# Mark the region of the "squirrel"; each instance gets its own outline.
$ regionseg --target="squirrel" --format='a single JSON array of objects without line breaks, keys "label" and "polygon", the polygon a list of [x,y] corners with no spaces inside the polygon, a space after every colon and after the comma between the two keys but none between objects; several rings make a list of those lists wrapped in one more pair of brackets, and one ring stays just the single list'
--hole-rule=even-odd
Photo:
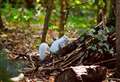
[{"label": "squirrel", "polygon": [[39,49],[40,62],[43,63],[44,63],[46,57],[51,54],[58,56],[60,53],[61,48],[65,47],[69,42],[70,42],[68,37],[64,35],[65,36],[60,37],[62,38],[57,39],[54,41],[53,42],[49,48],[49,45],[48,44],[44,42],[40,44]]},{"label": "squirrel", "polygon": [[50,47],[50,52],[53,54],[58,55],[61,48],[65,47],[68,43],[69,45],[69,41],[70,42],[68,37],[65,35],[60,38],[54,41],[53,42]]},{"label": "squirrel", "polygon": [[43,63],[45,59],[50,53],[49,47],[47,43],[43,42],[45,43],[41,43],[39,47],[39,54],[41,63]]}]

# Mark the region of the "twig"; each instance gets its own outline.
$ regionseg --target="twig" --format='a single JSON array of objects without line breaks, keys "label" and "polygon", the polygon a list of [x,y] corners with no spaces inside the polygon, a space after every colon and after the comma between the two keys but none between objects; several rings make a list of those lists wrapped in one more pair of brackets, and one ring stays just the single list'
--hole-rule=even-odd
[{"label": "twig", "polygon": [[111,80],[120,81],[120,79],[118,78],[107,78],[107,80]]},{"label": "twig", "polygon": [[33,61],[31,55],[29,55],[30,61],[30,62],[32,65],[33,69],[35,69],[35,66]]},{"label": "twig", "polygon": [[84,56],[84,51],[82,54],[78,54],[78,56],[76,56],[76,58],[70,62],[63,66],[63,68],[64,68],[70,65],[77,60]]},{"label": "twig", "polygon": [[101,64],[114,61],[116,60],[116,58],[112,58],[112,59],[105,60],[100,62],[98,62],[92,65],[94,65]]}]

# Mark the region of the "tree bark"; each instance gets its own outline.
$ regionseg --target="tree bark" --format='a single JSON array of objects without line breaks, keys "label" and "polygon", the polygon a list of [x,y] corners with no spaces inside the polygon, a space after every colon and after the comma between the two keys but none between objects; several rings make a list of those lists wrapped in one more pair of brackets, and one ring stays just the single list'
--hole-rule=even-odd
[{"label": "tree bark", "polygon": [[0,14],[0,30],[4,30],[4,27],[3,22]]},{"label": "tree bark", "polygon": [[28,8],[34,8],[35,6],[34,2],[35,4],[35,1],[33,0],[25,0],[26,6]]},{"label": "tree bark", "polygon": [[116,55],[117,59],[117,67],[116,76],[120,78],[120,0],[116,0],[116,31],[117,35],[116,38],[117,36],[116,45],[117,57]]},{"label": "tree bark", "polygon": [[41,42],[45,42],[46,41],[46,37],[48,29],[49,21],[50,21],[50,17],[52,12],[54,0],[49,0],[47,3],[46,10],[46,14],[44,22],[44,26],[43,31],[42,38]]},{"label": "tree bark", "polygon": [[60,18],[59,31],[59,37],[63,36],[64,34],[64,26],[66,22],[68,17],[69,11],[68,6],[69,8],[68,4],[69,6],[68,1],[69,0],[60,0],[61,8],[60,12],[61,14]]},{"label": "tree bark", "polygon": [[5,31],[5,27],[2,20],[1,13],[1,9],[2,1],[0,1],[0,31]]}]

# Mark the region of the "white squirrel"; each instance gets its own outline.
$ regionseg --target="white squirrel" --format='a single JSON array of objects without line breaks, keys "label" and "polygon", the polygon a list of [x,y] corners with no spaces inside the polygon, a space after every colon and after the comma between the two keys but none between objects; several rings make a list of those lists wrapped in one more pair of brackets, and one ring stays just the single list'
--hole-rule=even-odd
[{"label": "white squirrel", "polygon": [[50,52],[48,44],[44,42],[45,43],[41,43],[39,47],[39,51],[40,61],[43,62],[48,54],[50,54]]},{"label": "white squirrel", "polygon": [[49,56],[50,54],[51,53],[56,55],[59,54],[60,47],[61,48],[65,47],[69,42],[70,42],[68,37],[64,35],[65,36],[63,36],[60,38],[54,41],[53,42],[50,47],[49,47],[47,43],[45,43],[45,42],[40,44],[39,49],[39,54],[41,63],[44,63],[44,61],[48,54]]},{"label": "white squirrel", "polygon": [[59,49],[64,47],[68,44],[69,44],[70,41],[69,38],[65,35],[60,38],[54,41],[50,47],[50,51],[52,54],[56,54],[56,55],[60,53],[57,51],[61,50]]}]

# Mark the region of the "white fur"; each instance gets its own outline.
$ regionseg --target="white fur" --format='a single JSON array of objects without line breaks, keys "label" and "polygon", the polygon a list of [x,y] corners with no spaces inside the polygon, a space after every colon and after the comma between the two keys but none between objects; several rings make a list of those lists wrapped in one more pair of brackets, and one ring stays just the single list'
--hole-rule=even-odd
[{"label": "white fur", "polygon": [[44,60],[49,53],[49,47],[47,43],[41,43],[39,47],[39,53],[41,62],[42,61],[44,61]]},{"label": "white fur", "polygon": [[68,44],[69,42],[69,41],[68,37],[64,35],[64,36],[59,39],[55,40],[52,44],[50,48],[50,51],[55,54],[57,54],[57,53],[60,49],[61,48],[62,48]]}]

